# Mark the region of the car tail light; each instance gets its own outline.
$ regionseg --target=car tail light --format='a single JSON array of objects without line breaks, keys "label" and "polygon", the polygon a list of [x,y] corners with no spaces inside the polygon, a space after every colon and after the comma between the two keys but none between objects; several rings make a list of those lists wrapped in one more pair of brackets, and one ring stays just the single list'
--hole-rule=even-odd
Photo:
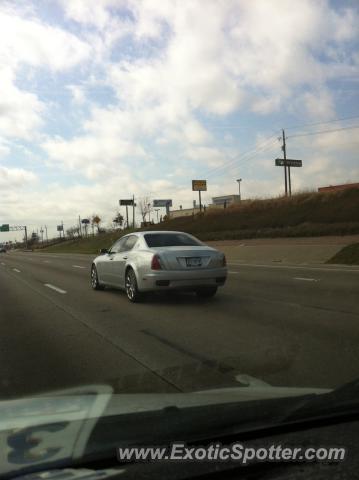
[{"label": "car tail light", "polygon": [[154,270],[161,270],[162,268],[159,257],[158,255],[154,255],[152,258],[151,265],[151,269]]},{"label": "car tail light", "polygon": [[227,264],[226,257],[227,256],[223,255],[222,261],[222,265],[224,268]]}]

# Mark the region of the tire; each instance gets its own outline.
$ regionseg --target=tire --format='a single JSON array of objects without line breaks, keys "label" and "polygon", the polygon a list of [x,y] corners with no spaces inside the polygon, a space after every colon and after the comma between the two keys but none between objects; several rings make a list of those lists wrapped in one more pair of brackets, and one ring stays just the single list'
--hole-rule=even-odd
[{"label": "tire", "polygon": [[204,287],[196,290],[196,293],[199,298],[210,298],[214,297],[217,291],[217,287],[216,286],[210,287]]},{"label": "tire", "polygon": [[96,266],[93,264],[91,268],[91,286],[93,290],[103,290],[104,288],[104,286],[99,283],[98,276]]},{"label": "tire", "polygon": [[137,282],[136,276],[134,270],[131,268],[129,268],[126,273],[125,280],[125,288],[127,297],[129,301],[133,303],[137,303],[141,301],[143,297],[141,293],[139,292]]}]

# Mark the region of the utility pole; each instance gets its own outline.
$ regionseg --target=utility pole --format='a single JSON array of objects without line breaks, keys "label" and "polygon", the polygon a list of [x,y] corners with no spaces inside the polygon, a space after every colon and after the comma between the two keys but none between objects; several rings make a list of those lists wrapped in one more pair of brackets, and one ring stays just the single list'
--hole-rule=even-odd
[{"label": "utility pole", "polygon": [[292,193],[291,188],[291,176],[290,165],[286,165],[287,158],[286,151],[286,146],[285,131],[286,130],[282,129],[282,139],[283,141],[282,148],[284,160],[284,165],[285,185],[285,195],[287,196],[289,192],[290,197]]},{"label": "utility pole", "polygon": [[83,237],[82,236],[82,227],[80,215],[79,214],[79,219],[78,217],[79,223],[79,236]]},{"label": "utility pole", "polygon": [[239,200],[241,200],[241,184],[242,178],[240,178],[236,180],[238,182],[239,192]]},{"label": "utility pole", "polygon": [[158,213],[160,209],[155,209],[155,211],[157,215],[157,224],[159,221],[159,213]]},{"label": "utility pole", "polygon": [[48,234],[47,227],[45,224],[45,231],[46,239],[46,243],[48,243]]},{"label": "utility pole", "polygon": [[132,220],[133,225],[133,229],[135,229],[135,197],[133,194],[133,222]]},{"label": "utility pole", "polygon": [[129,227],[129,222],[128,209],[128,205],[126,205],[126,226],[128,230]]}]

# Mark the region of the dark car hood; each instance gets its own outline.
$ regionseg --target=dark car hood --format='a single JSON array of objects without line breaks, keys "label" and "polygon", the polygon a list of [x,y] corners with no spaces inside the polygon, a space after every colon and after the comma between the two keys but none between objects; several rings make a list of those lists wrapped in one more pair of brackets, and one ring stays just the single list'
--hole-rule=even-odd
[{"label": "dark car hood", "polygon": [[[181,438],[200,438],[207,433],[208,429],[219,432],[232,427],[234,423],[253,426],[269,421],[280,422],[289,411],[297,409],[301,404],[301,400],[326,393],[329,390],[317,389],[274,387],[248,376],[242,376],[242,386],[185,393],[113,394],[112,388],[107,385],[93,385],[53,392],[39,396],[5,401],[0,402],[0,441],[4,447],[0,453],[0,475],[14,475],[38,470],[49,467],[68,465],[87,457],[100,456],[104,452],[114,452],[116,445],[142,443],[167,442]],[[282,399],[287,408],[279,408],[278,399]]]}]

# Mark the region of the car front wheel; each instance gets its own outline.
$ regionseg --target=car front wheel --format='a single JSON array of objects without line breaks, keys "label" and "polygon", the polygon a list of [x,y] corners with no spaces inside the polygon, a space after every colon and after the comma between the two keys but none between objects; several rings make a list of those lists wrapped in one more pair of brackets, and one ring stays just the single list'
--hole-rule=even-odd
[{"label": "car front wheel", "polygon": [[92,265],[91,270],[91,285],[94,290],[103,290],[104,287],[99,283],[98,277],[97,270],[95,265]]},{"label": "car front wheel", "polygon": [[199,298],[209,298],[214,297],[217,291],[217,287],[213,286],[215,287],[207,287],[201,288],[196,290],[196,293]]},{"label": "car front wheel", "polygon": [[142,296],[138,289],[137,281],[135,273],[132,269],[128,269],[126,273],[125,282],[125,288],[127,296],[127,297],[130,301],[134,303],[139,302],[142,298]]}]

